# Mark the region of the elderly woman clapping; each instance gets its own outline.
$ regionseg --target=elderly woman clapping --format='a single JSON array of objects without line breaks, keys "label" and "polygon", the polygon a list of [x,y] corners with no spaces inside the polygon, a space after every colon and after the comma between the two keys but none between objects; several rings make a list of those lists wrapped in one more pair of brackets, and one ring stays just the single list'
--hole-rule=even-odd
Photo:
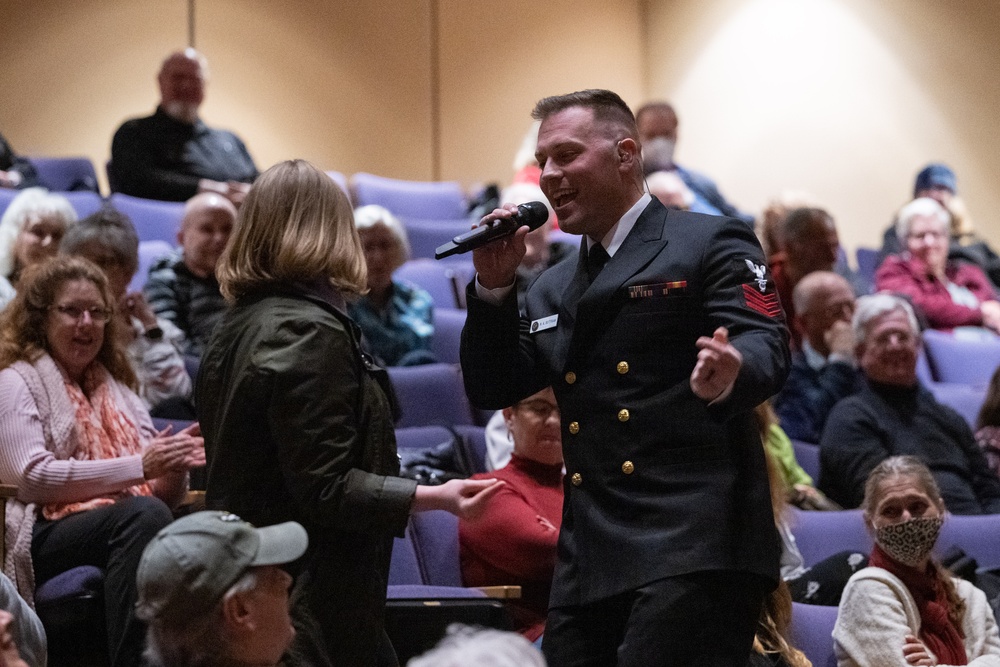
[{"label": "elderly woman clapping", "polygon": [[867,480],[863,505],[864,519],[876,542],[868,566],[853,575],[845,588],[833,636],[839,667],[902,667],[908,665],[976,665],[982,667],[1000,665],[1000,635],[985,594],[967,581],[955,579],[930,557],[945,517],[945,506],[929,469],[918,459],[909,455],[887,458],[874,469]]},{"label": "elderly woman clapping", "polygon": [[0,451],[0,480],[18,485],[18,505],[8,509],[7,530],[8,561],[15,565],[9,573],[23,596],[31,597],[34,585],[81,564],[104,568],[107,629],[112,666],[139,664],[144,630],[133,614],[136,597],[136,570],[144,545],[173,518],[169,508],[184,498],[189,468],[204,464],[204,450],[197,424],[174,435],[155,431],[146,408],[134,392],[135,376],[117,342],[115,304],[103,272],[87,260],[59,256],[24,272],[16,297],[0,318]]}]

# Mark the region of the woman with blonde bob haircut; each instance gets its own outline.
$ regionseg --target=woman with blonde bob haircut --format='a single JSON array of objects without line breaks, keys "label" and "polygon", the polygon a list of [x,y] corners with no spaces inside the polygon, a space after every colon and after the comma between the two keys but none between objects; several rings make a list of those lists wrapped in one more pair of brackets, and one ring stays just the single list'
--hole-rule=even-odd
[{"label": "woman with blonde bob haircut", "polygon": [[260,527],[295,520],[307,529],[310,546],[303,559],[290,611],[298,633],[285,665],[396,665],[395,655],[382,627],[393,535],[402,535],[410,512],[441,508],[466,518],[478,514],[503,482],[458,480],[430,488],[399,477],[388,376],[361,352],[359,327],[347,316],[345,295],[363,292],[366,281],[365,261],[347,198],[331,179],[308,163],[297,160],[277,164],[257,179],[241,208],[235,231],[218,267],[221,289],[231,305],[218,325],[202,359],[196,393],[208,458],[207,505],[213,509],[225,509]]},{"label": "woman with blonde bob haircut", "polygon": [[260,176],[248,194],[240,210],[238,222],[216,270],[222,293],[230,302],[255,289],[272,283],[292,283],[324,276],[340,291],[361,294],[366,290],[367,272],[360,240],[353,224],[351,203],[332,179],[305,161],[293,160],[276,165]]}]

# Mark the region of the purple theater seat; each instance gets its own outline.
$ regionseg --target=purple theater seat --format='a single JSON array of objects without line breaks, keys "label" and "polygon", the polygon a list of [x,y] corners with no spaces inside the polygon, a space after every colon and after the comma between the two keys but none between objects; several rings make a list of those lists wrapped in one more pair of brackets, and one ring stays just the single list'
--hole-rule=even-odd
[{"label": "purple theater seat", "polygon": [[812,663],[813,667],[836,667],[837,663],[834,651],[832,633],[838,614],[838,607],[801,604],[793,602],[792,617],[789,635],[792,646],[801,650]]},{"label": "purple theater seat", "polygon": [[419,258],[408,261],[396,270],[393,277],[398,280],[408,281],[420,287],[428,292],[432,298],[435,309],[454,309],[460,306],[458,295],[460,290],[464,289],[464,285],[459,286],[455,270],[447,264],[424,258]]},{"label": "purple theater seat", "polygon": [[139,262],[138,267],[128,287],[129,291],[141,291],[148,279],[150,269],[156,261],[170,254],[174,249],[170,243],[160,240],[152,240],[150,241],[141,241],[138,248]]},{"label": "purple theater seat", "polygon": [[86,191],[78,192],[63,192],[57,193],[67,199],[77,214],[78,218],[81,219],[97,212],[104,204],[104,200],[97,193]]},{"label": "purple theater seat", "polygon": [[858,268],[858,274],[865,282],[869,286],[870,290],[874,291],[875,281],[875,274],[879,265],[880,250],[874,249],[859,247],[856,250],[856,260]]},{"label": "purple theater seat", "polygon": [[472,462],[474,473],[483,473],[488,471],[487,462],[487,447],[486,442],[485,427],[476,425],[455,425],[455,431],[463,437],[462,445],[466,447],[465,460]]},{"label": "purple theater seat", "polygon": [[803,511],[792,508],[788,522],[806,566],[811,566],[836,553],[847,550],[854,550],[866,554],[870,553],[873,544],[872,539],[865,527],[861,509],[826,512],[822,511]]},{"label": "purple theater seat", "polygon": [[355,203],[358,207],[371,204],[381,205],[400,217],[448,220],[464,220],[468,212],[468,202],[464,191],[459,183],[454,181],[428,182],[402,180],[383,177],[367,173],[361,172],[353,175],[351,182]]},{"label": "purple theater seat", "polygon": [[969,425],[971,429],[975,431],[979,412],[985,400],[987,391],[985,386],[976,386],[947,382],[934,382],[926,386],[939,402],[950,407],[961,415]]},{"label": "purple theater seat", "polygon": [[421,586],[425,584],[412,539],[412,527],[408,524],[402,537],[394,537],[388,580],[389,586],[400,585],[410,585]]},{"label": "purple theater seat", "polygon": [[96,171],[90,159],[85,157],[30,157],[28,159],[37,171],[41,184],[53,191],[59,192],[72,191],[89,191],[95,193],[99,193]]},{"label": "purple theater seat", "polygon": [[460,360],[459,350],[462,331],[464,327],[466,318],[466,311],[451,309],[434,309],[434,332],[430,342],[430,348],[439,362],[454,364],[458,364]]},{"label": "purple theater seat", "polygon": [[413,544],[422,573],[424,582],[429,585],[462,587],[462,582],[459,556],[458,517],[441,509],[412,514],[410,524],[412,528]]},{"label": "purple theater seat", "polygon": [[431,598],[466,599],[487,598],[486,594],[480,589],[449,586],[415,585],[406,584],[397,585],[389,583],[387,600],[425,600]]},{"label": "purple theater seat", "polygon": [[432,425],[428,426],[417,426],[397,428],[395,434],[398,449],[420,449],[435,446],[452,438],[452,432],[444,426]]},{"label": "purple theater seat", "polygon": [[803,470],[812,477],[814,483],[818,483],[820,471],[820,449],[819,445],[792,439],[792,442],[795,459]]},{"label": "purple theater seat", "polygon": [[159,240],[172,245],[177,242],[177,234],[183,214],[184,203],[153,200],[135,197],[118,193],[113,193],[109,200],[114,207],[129,217],[135,227],[140,241],[148,241]]},{"label": "purple theater seat", "polygon": [[1000,338],[974,340],[957,337],[949,333],[933,330],[925,330],[922,335],[923,341],[935,381],[987,386],[993,373],[1000,364]]},{"label": "purple theater seat", "polygon": [[412,426],[474,424],[472,408],[465,393],[460,370],[455,364],[437,363],[410,367],[389,367],[388,372],[399,401],[401,416],[396,426],[401,428]]},{"label": "purple theater seat", "polygon": [[[464,221],[415,219],[403,219],[411,251],[411,258],[416,259],[420,258],[433,259],[437,247],[470,230],[472,224]],[[446,264],[464,260],[465,255],[454,255],[443,260]]]},{"label": "purple theater seat", "polygon": [[976,560],[980,570],[994,570],[1000,568],[1000,515],[961,516],[948,514],[946,518],[935,549],[937,553],[946,553],[950,547],[957,547]]}]

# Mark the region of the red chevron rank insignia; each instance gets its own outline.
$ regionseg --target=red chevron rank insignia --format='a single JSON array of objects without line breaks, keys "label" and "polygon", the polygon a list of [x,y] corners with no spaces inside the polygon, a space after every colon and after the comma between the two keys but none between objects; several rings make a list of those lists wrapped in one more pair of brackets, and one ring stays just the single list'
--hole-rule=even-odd
[{"label": "red chevron rank insignia", "polygon": [[746,306],[766,316],[774,318],[778,316],[782,311],[775,292],[765,293],[762,294],[754,285],[747,284],[743,284],[743,293]]}]

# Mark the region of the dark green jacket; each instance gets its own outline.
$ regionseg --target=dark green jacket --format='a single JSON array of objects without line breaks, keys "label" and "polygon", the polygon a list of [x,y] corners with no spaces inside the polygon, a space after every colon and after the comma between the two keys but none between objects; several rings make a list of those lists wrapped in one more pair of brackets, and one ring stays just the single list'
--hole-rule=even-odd
[{"label": "dark green jacket", "polygon": [[197,399],[208,459],[207,506],[230,511],[259,526],[295,519],[307,528],[311,545],[304,564],[310,582],[307,603],[323,630],[334,664],[365,664],[380,635],[392,538],[404,532],[416,483],[396,477],[399,470],[390,405],[376,378],[385,371],[366,365],[359,348],[357,329],[347,316],[318,296],[288,290],[246,296],[225,313],[205,352],[199,372]]}]

